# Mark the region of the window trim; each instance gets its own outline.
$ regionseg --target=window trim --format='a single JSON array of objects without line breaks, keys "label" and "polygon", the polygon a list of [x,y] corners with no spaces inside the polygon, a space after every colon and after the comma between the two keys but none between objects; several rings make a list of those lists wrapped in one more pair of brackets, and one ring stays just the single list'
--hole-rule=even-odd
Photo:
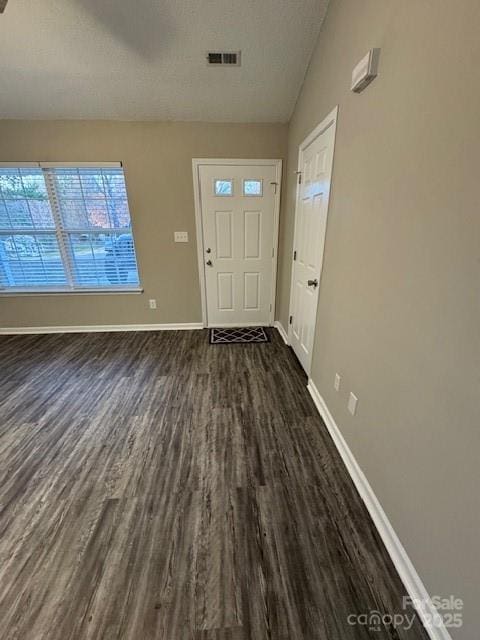
[{"label": "window trim", "polygon": [[[98,169],[114,168],[122,170],[126,188],[125,172],[122,162],[43,162],[31,161],[29,162],[0,162],[0,168],[22,169],[34,168],[43,170],[45,185],[55,226],[50,229],[41,229],[35,230],[35,234],[48,234],[56,236],[61,258],[67,281],[67,286],[11,287],[5,287],[0,284],[0,297],[23,296],[73,295],[138,294],[144,292],[141,282],[134,236],[132,227],[130,227],[135,249],[135,260],[139,284],[127,287],[123,286],[111,285],[107,287],[87,287],[75,286],[66,242],[63,236],[75,233],[86,233],[85,228],[65,231],[55,191],[53,173],[48,169],[83,169],[87,168]],[[121,229],[112,229],[96,228],[91,230],[92,233],[122,233]],[[21,228],[4,229],[12,235],[25,234],[29,229]],[[130,214],[130,205],[127,192],[127,203]]]},{"label": "window trim", "polygon": [[0,162],[0,168],[9,168],[13,169],[18,168],[38,168],[42,169],[61,168],[123,168],[123,162],[36,162]]},{"label": "window trim", "polygon": [[140,294],[144,293],[144,289],[142,287],[130,288],[120,287],[115,289],[111,287],[106,289],[96,288],[67,289],[57,288],[13,289],[0,288],[0,298],[5,297],[32,296],[47,296],[52,295],[56,296],[63,295],[103,295],[136,294]]}]

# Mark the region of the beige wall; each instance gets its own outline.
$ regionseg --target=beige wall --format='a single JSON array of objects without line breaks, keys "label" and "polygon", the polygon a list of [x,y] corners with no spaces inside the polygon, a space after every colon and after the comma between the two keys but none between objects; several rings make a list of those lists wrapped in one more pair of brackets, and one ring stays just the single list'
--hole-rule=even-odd
[{"label": "beige wall", "polygon": [[[300,141],[338,103],[339,109],[334,171],[312,372],[313,378],[431,594],[456,595],[465,601],[465,627],[451,636],[471,640],[478,637],[477,607],[480,600],[479,520],[480,394],[480,192],[479,188],[480,112],[480,5],[477,0],[450,1],[444,0],[332,0],[289,130],[288,190],[284,203],[281,232],[282,256],[277,313],[287,327],[295,190],[293,175]],[[362,95],[349,92],[351,70],[367,49],[381,46],[380,75]],[[345,408],[350,389],[359,396],[358,413],[352,418]],[[334,372],[342,374],[342,390],[337,394],[333,389]]]},{"label": "beige wall", "polygon": [[[284,158],[286,154],[286,125],[174,123],[151,123],[55,121],[49,122],[0,121],[0,161],[122,161],[124,165],[141,281],[145,291],[140,295],[131,294],[0,297],[0,327],[31,326],[167,323],[201,322],[201,311],[195,237],[195,226],[191,161],[193,157]],[[187,230],[190,237],[190,244],[174,244],[173,237],[174,230]],[[154,312],[148,308],[148,298],[156,298],[158,307]]]},{"label": "beige wall", "polygon": [[[480,217],[479,210],[480,86],[478,81],[480,14],[479,0],[360,0],[333,0],[289,129],[288,187],[282,214],[277,316],[287,326],[295,191],[293,176],[299,142],[336,104],[340,105],[332,192],[312,376],[431,594],[452,595],[464,598],[466,626],[452,636],[472,640],[478,636],[474,615],[480,598],[478,468],[480,449]],[[285,128],[279,125],[231,125],[77,122],[26,122],[0,121],[0,160],[123,160],[125,168],[144,295],[83,296],[0,298],[1,326],[186,322],[201,320],[196,258],[191,167],[191,157],[285,157]],[[379,78],[359,96],[348,91],[352,66],[372,46],[382,47]],[[349,389],[359,396],[358,412],[354,419],[345,411]],[[192,239],[189,245],[174,245],[173,230],[188,230]],[[337,371],[343,376],[341,393],[333,392],[333,376]],[[158,298],[158,311],[148,311],[147,298]]]}]

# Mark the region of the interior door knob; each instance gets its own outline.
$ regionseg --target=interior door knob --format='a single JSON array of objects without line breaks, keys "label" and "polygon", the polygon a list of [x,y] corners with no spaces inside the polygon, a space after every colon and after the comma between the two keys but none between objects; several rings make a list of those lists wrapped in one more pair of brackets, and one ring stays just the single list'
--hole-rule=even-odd
[{"label": "interior door knob", "polygon": [[206,251],[207,254],[211,253],[211,248],[207,248]]},{"label": "interior door knob", "polygon": [[316,279],[312,280],[308,280],[306,285],[316,287],[318,286],[318,280]]},{"label": "interior door knob", "polygon": [[207,266],[212,266],[212,262],[211,260],[207,260],[206,263]]}]

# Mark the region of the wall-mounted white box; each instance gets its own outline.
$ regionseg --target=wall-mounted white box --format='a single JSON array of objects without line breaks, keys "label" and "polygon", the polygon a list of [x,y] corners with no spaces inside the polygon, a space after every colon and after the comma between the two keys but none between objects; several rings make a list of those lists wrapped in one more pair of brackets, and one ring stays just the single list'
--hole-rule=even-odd
[{"label": "wall-mounted white box", "polygon": [[369,85],[378,74],[378,68],[380,52],[380,48],[373,48],[367,53],[361,61],[357,64],[352,73],[352,79],[351,90],[354,92],[359,93]]}]

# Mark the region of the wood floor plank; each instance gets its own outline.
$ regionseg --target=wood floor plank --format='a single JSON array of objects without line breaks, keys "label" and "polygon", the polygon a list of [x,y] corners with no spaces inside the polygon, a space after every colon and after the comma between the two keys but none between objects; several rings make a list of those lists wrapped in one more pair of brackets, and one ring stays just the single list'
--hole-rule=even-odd
[{"label": "wood floor plank", "polygon": [[409,630],[383,627],[379,631],[349,624],[347,616],[376,610],[389,615],[400,611],[404,589],[363,504],[305,388],[306,380],[293,354],[274,331],[268,344],[210,346],[206,330],[186,332],[106,333],[0,337],[0,612],[3,637],[12,640],[345,640],[368,638],[383,640],[427,640],[418,618]]}]

